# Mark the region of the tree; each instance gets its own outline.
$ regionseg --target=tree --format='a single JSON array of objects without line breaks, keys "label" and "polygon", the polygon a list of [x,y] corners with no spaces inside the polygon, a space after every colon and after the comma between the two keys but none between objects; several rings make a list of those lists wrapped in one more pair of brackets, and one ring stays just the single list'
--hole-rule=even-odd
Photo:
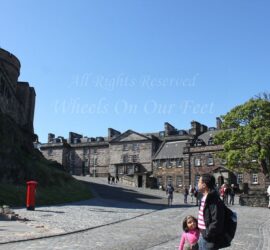
[{"label": "tree", "polygon": [[222,122],[222,131],[215,136],[215,144],[223,144],[224,150],[218,155],[222,158],[226,160],[228,168],[233,171],[245,172],[258,171],[262,171],[266,177],[269,177],[270,171],[269,163],[270,155],[270,100],[267,98],[259,96],[251,99],[245,103],[234,108],[225,115],[221,116]]}]

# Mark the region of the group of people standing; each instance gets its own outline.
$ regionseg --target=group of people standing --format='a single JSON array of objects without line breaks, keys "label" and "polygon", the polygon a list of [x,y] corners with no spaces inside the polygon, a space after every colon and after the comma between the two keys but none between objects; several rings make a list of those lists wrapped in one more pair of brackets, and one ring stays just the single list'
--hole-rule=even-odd
[{"label": "group of people standing", "polygon": [[229,205],[234,205],[234,200],[236,189],[234,185],[235,184],[231,184],[231,186],[228,185],[228,184],[224,184],[220,187],[219,192],[221,197],[223,201],[226,205],[231,204]]},{"label": "group of people standing", "polygon": [[119,182],[119,178],[118,175],[114,176],[112,176],[109,172],[108,177],[108,184],[117,184],[115,183]]}]

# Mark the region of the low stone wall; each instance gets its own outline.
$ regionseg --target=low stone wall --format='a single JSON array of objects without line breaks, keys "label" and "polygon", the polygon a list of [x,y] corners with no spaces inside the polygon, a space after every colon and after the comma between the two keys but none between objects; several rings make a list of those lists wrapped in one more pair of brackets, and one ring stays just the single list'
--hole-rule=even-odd
[{"label": "low stone wall", "polygon": [[252,193],[250,194],[241,194],[239,197],[239,204],[243,206],[261,207],[267,207],[268,205],[269,200],[268,196],[264,193]]}]

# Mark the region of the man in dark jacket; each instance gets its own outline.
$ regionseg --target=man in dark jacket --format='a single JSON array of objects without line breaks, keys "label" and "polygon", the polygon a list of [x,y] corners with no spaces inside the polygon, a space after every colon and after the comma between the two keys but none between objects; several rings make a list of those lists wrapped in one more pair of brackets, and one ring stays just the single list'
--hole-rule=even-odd
[{"label": "man in dark jacket", "polygon": [[199,249],[202,250],[214,250],[219,249],[220,243],[223,242],[224,234],[223,236],[224,224],[224,207],[223,203],[220,199],[218,194],[215,188],[215,179],[212,175],[208,174],[202,174],[199,180],[198,185],[199,192],[201,192],[203,196],[201,200],[201,204],[199,209],[198,222],[198,226],[200,230]]}]

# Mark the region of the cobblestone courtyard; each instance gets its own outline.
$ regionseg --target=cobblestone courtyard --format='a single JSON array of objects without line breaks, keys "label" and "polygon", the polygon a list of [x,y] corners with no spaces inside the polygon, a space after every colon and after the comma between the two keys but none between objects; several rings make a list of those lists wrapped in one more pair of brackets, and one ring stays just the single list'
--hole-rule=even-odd
[{"label": "cobblestone courtyard", "polygon": [[[112,186],[107,184],[105,179],[95,179],[87,177],[80,177],[85,181],[90,181],[97,198],[87,201],[59,206],[37,207],[35,211],[28,211],[24,209],[14,209],[20,216],[28,218],[28,222],[9,222],[14,224],[5,228],[4,222],[0,221],[0,249],[6,249],[10,250],[17,249],[92,249],[151,249],[155,250],[168,249],[175,250],[178,246],[182,230],[181,223],[184,216],[188,214],[197,215],[198,208],[191,203],[183,206],[183,197],[180,193],[175,195],[174,204],[171,208],[166,207],[166,197],[164,191],[133,188],[127,188],[118,184]],[[229,249],[242,250],[265,250],[270,249],[270,209],[262,208],[242,207],[237,204],[232,208],[238,213],[238,229],[232,245]],[[19,229],[23,223],[24,229]],[[33,240],[28,239],[41,238]]]}]

